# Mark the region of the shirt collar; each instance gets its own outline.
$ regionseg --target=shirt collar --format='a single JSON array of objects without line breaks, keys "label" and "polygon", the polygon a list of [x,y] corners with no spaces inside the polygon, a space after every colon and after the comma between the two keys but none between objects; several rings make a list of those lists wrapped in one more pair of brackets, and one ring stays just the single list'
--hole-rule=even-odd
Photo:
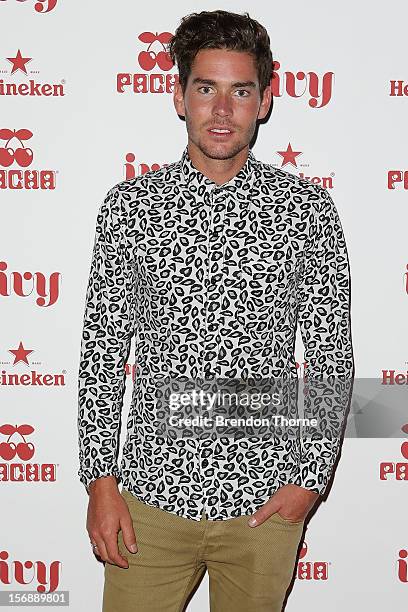
[{"label": "shirt collar", "polygon": [[243,187],[247,184],[252,184],[253,175],[255,167],[257,161],[251,149],[249,149],[247,160],[244,165],[234,177],[227,182],[219,185],[200,172],[193,164],[189,155],[187,145],[184,150],[181,159],[181,172],[183,181],[195,191],[201,186],[207,191],[213,191],[220,192],[223,190],[234,192],[238,189]]}]

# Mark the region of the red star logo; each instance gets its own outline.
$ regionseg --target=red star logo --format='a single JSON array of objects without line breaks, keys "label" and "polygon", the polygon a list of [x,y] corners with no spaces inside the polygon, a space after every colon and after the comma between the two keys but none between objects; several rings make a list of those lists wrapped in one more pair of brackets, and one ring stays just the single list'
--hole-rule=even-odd
[{"label": "red star logo", "polygon": [[25,350],[21,341],[20,342],[18,349],[10,350],[8,351],[11,353],[15,356],[14,363],[11,365],[15,365],[20,362],[25,362],[28,366],[29,364],[27,357],[29,354],[33,352],[33,350]]},{"label": "red star logo", "polygon": [[293,165],[295,167],[297,167],[296,158],[299,155],[303,153],[301,152],[297,152],[292,150],[291,144],[289,143],[287,148],[286,151],[277,151],[277,152],[282,158],[282,162],[281,167],[289,163]]},{"label": "red star logo", "polygon": [[27,74],[26,63],[30,62],[32,58],[24,58],[22,55],[20,50],[18,50],[16,56],[13,58],[5,58],[13,64],[11,74],[13,74],[18,70],[20,70],[26,74]]}]

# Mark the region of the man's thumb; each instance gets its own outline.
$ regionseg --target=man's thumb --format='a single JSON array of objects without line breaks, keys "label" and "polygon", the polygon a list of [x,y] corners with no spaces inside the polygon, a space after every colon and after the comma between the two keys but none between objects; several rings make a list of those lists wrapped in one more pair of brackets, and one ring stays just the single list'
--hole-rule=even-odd
[{"label": "man's thumb", "polygon": [[279,502],[276,500],[271,498],[249,518],[248,523],[249,526],[254,527],[261,524],[266,520],[273,514],[279,510],[280,506]]}]

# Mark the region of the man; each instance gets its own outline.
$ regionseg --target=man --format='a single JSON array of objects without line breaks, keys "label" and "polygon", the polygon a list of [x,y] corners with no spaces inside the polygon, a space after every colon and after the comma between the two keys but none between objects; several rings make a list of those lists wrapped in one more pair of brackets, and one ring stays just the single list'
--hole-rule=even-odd
[{"label": "man", "polygon": [[[350,323],[350,281],[347,251],[337,210],[327,190],[256,159],[249,147],[259,120],[267,116],[271,103],[272,56],[267,31],[248,15],[216,11],[189,15],[182,20],[168,49],[179,70],[179,81],[174,90],[174,104],[178,115],[185,118],[189,141],[180,160],[158,170],[113,186],[99,210],[86,302],[79,374],[79,414],[80,478],[89,492],[87,528],[95,552],[105,563],[104,612],[150,611],[181,612],[208,568],[212,612],[279,612],[291,579],[305,518],[327,486],[338,450],[338,437],[325,432],[312,438],[254,436],[172,436],[157,417],[157,387],[163,376],[202,382],[213,379],[298,378],[293,352],[297,320],[301,330],[310,380],[333,376],[347,384],[354,372]],[[133,335],[136,339],[135,356],[138,368],[134,384],[121,469],[116,462],[125,376],[124,369]]]}]

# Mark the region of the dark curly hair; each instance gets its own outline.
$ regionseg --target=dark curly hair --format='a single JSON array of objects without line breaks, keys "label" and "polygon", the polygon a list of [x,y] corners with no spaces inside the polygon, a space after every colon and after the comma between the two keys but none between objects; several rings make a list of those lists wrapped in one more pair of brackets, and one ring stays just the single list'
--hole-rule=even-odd
[{"label": "dark curly hair", "polygon": [[273,61],[269,36],[265,28],[257,21],[249,17],[248,13],[238,14],[220,10],[210,12],[206,11],[190,14],[182,18],[180,23],[168,45],[168,52],[173,63],[178,66],[180,84],[184,94],[194,58],[200,49],[225,49],[246,52],[253,55],[256,63],[261,97],[262,98],[265,87],[270,84],[273,70]]}]

